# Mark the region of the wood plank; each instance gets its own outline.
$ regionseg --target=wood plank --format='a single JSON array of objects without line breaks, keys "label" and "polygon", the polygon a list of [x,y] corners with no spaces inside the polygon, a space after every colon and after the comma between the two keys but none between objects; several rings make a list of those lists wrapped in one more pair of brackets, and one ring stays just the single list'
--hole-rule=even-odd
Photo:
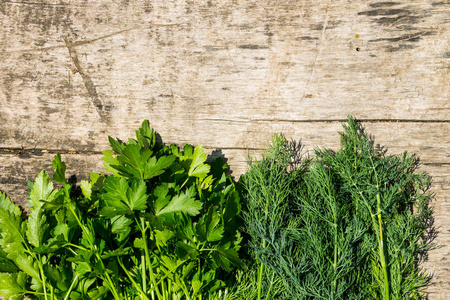
[{"label": "wood plank", "polygon": [[47,141],[46,130],[55,134],[61,143],[70,142],[63,136],[70,135],[75,142],[89,143],[84,138],[109,127],[114,132],[146,118],[178,128],[188,121],[207,119],[244,120],[326,120],[343,119],[348,113],[363,119],[433,120],[450,121],[447,42],[449,27],[446,22],[448,7],[444,2],[421,1],[417,3],[398,1],[391,5],[384,2],[356,3],[349,1],[326,2],[309,1],[295,2],[271,1],[264,5],[247,2],[195,3],[158,0],[150,7],[146,0],[123,6],[100,2],[87,5],[81,0],[56,5],[49,1],[26,3],[4,1],[1,5],[3,34],[0,38],[0,102],[3,110],[0,116],[1,140],[12,140],[8,144]]},{"label": "wood plank", "polygon": [[[236,121],[207,119],[203,120],[187,119],[170,124],[163,118],[149,118],[153,126],[165,143],[203,145],[207,148],[216,149],[263,149],[267,147],[274,133],[283,133],[288,139],[301,140],[307,149],[311,149],[315,146],[329,147],[333,149],[337,148],[339,144],[339,132],[343,131],[341,122],[300,122],[280,120],[270,121],[254,121],[250,120]],[[127,120],[126,124],[121,127],[104,128],[99,124],[91,126],[82,126],[74,121],[65,125],[66,128],[55,127],[59,124],[44,123],[41,128],[30,128],[30,135],[24,134],[18,138],[11,133],[8,138],[0,142],[0,148],[20,148],[29,149],[75,151],[101,151],[109,148],[107,135],[124,140],[134,136],[134,131],[139,128],[141,120]],[[449,141],[450,123],[420,123],[388,122],[363,122],[366,132],[374,137],[377,143],[388,148],[390,153],[397,154],[406,150],[417,154],[425,163],[450,163],[450,152]],[[112,131],[117,128],[117,132]]]}]

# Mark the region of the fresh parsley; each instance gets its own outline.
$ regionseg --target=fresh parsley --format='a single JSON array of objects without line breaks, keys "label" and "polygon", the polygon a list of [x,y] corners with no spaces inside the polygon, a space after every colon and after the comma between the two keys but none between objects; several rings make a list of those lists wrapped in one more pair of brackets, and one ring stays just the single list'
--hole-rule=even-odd
[{"label": "fresh parsley", "polygon": [[91,173],[90,180],[80,182],[81,193],[77,193],[73,185],[66,180],[65,174],[66,166],[59,154],[55,156],[52,166],[55,171],[52,177],[43,170],[30,184],[28,203],[30,214],[23,219],[21,210],[4,195],[0,194],[0,275],[0,296],[13,299],[22,299],[25,295],[41,299],[117,299],[214,299],[218,293],[224,294],[229,286],[229,272],[241,264],[238,253],[241,241],[238,218],[240,211],[240,198],[236,184],[227,173],[227,168],[221,157],[210,163],[206,163],[207,155],[202,147],[185,146],[181,149],[174,145],[164,145],[156,142],[156,134],[145,120],[136,134],[136,139],[129,139],[127,144],[109,137],[112,150],[103,151],[105,166],[111,175]]}]

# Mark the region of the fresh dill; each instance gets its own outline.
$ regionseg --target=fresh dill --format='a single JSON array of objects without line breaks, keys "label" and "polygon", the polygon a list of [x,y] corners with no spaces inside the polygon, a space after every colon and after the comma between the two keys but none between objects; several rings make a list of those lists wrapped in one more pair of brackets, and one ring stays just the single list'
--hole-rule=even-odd
[{"label": "fresh dill", "polygon": [[[385,155],[385,151],[377,147],[354,118],[349,117],[341,137],[341,147],[338,151],[316,148],[312,159],[299,159],[298,148],[281,135],[275,135],[271,145],[261,160],[250,159],[247,172],[242,178],[244,189],[243,217],[245,222],[245,230],[249,237],[248,248],[253,261],[255,277],[253,282],[258,292],[250,299],[419,299],[424,294],[422,290],[430,277],[419,269],[421,255],[431,247],[428,238],[432,212],[428,205],[433,195],[429,192],[430,176],[418,171],[418,159],[412,155]],[[281,280],[283,288],[275,288],[273,283]]]}]

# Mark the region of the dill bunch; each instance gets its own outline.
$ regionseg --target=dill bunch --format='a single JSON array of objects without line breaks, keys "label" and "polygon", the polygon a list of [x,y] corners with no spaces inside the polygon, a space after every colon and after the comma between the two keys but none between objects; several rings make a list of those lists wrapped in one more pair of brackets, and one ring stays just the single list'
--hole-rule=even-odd
[{"label": "dill bunch", "polygon": [[432,222],[432,212],[429,206],[432,196],[429,190],[431,177],[422,172],[418,172],[418,159],[413,155],[386,156],[383,149],[377,148],[354,118],[349,117],[341,137],[341,146],[339,151],[316,148],[313,159],[301,157],[298,144],[288,142],[282,135],[275,135],[271,145],[261,160],[249,159],[248,172],[242,177],[244,206],[243,217],[248,238],[247,247],[253,271],[247,274],[255,274],[252,283],[257,291],[249,299],[418,299],[424,294],[421,290],[428,282],[430,277],[419,269],[421,258],[431,246],[429,238]]}]

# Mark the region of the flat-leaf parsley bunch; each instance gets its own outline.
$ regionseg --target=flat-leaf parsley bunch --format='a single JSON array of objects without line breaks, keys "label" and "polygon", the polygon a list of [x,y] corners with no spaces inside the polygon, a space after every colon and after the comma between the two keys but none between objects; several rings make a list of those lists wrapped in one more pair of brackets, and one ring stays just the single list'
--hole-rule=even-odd
[{"label": "flat-leaf parsley bunch", "polygon": [[[238,228],[237,216],[240,212],[239,194],[223,160],[219,158],[210,164],[206,163],[207,156],[202,147],[185,146],[181,149],[174,145],[164,145],[156,142],[155,132],[145,120],[136,134],[136,139],[129,139],[127,144],[109,137],[112,150],[103,151],[105,166],[112,175],[91,173],[89,181],[81,181],[81,193],[77,193],[73,186],[65,177],[66,166],[58,153],[51,166],[56,170],[52,178],[43,170],[33,182],[29,182],[29,215],[23,219],[21,210],[4,195],[0,194],[0,275],[0,296],[13,299],[21,299],[25,296],[48,300],[52,299],[168,299],[214,299],[226,293],[230,271],[241,263],[238,254],[241,238]],[[51,179],[59,184],[60,188],[55,188]]]}]

